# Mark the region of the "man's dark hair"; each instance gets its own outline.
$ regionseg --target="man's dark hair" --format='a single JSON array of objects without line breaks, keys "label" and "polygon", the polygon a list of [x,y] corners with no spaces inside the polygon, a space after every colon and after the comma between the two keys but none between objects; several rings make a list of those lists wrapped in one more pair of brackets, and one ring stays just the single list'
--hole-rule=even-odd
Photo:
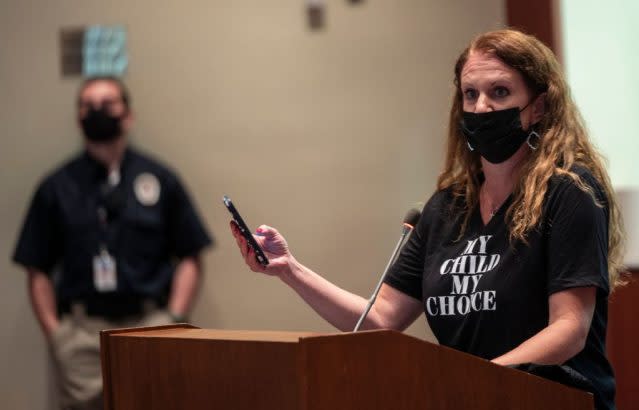
[{"label": "man's dark hair", "polygon": [[79,88],[77,96],[77,105],[80,106],[82,93],[87,87],[96,82],[103,81],[109,82],[116,85],[119,90],[121,98],[127,110],[131,109],[130,108],[130,95],[128,89],[122,80],[116,77],[112,76],[96,76],[85,79]]}]

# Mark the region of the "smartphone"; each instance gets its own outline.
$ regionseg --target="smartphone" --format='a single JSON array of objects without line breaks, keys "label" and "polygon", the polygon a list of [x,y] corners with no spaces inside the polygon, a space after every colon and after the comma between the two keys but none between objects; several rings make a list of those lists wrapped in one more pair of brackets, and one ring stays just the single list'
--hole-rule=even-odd
[{"label": "smartphone", "polygon": [[224,204],[231,214],[234,221],[238,227],[240,231],[247,241],[249,246],[253,249],[255,253],[256,259],[261,265],[266,266],[270,263],[269,262],[263,251],[253,236],[250,230],[228,196],[224,195],[223,200]]}]

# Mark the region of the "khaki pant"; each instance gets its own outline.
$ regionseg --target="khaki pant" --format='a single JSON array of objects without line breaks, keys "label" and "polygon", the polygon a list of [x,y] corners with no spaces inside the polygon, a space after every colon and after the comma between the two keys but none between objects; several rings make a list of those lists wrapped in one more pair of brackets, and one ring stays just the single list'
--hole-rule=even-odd
[{"label": "khaki pant", "polygon": [[99,331],[105,329],[147,326],[154,326],[172,323],[171,317],[166,310],[158,309],[149,304],[143,315],[128,317],[122,320],[112,321],[97,317],[86,316],[83,305],[73,305],[71,313],[62,317],[59,327],[52,334],[50,348],[54,363],[60,408],[67,410],[82,410],[103,409],[102,396],[102,379],[101,372]]}]

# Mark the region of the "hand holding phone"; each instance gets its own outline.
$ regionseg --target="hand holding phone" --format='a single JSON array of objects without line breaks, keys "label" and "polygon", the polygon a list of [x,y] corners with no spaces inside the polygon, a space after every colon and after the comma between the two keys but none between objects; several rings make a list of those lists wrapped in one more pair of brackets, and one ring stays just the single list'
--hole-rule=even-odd
[{"label": "hand holding phone", "polygon": [[250,230],[237,210],[231,200],[228,196],[224,195],[223,197],[223,201],[226,207],[231,214],[234,221],[239,229],[241,233],[247,241],[248,245],[254,250],[256,259],[261,265],[266,266],[270,263],[269,262],[263,251],[253,236]]}]

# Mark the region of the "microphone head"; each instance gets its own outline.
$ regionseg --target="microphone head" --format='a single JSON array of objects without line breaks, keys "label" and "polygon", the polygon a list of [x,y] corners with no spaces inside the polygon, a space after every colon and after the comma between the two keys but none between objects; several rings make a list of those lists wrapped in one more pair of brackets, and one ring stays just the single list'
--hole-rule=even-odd
[{"label": "microphone head", "polygon": [[417,224],[421,216],[421,209],[416,207],[412,207],[406,214],[403,220],[404,225],[409,225],[412,229]]}]

